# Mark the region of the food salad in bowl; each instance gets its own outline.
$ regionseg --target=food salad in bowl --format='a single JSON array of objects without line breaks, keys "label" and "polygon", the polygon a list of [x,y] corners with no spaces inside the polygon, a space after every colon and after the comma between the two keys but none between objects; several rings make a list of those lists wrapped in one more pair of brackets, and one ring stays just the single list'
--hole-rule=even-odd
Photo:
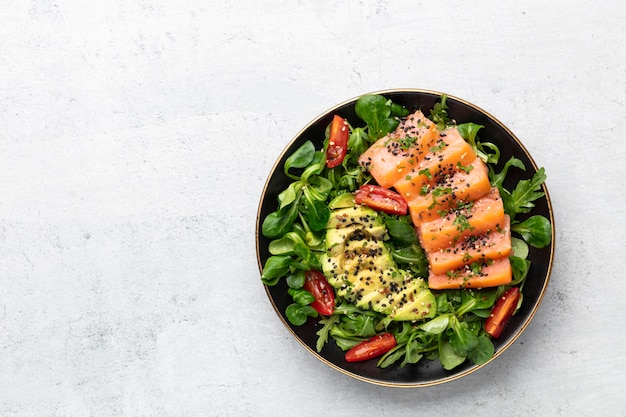
[{"label": "food salad in bowl", "polygon": [[412,387],[432,385],[461,377],[491,362],[523,332],[538,308],[548,282],[554,251],[554,220],[545,181],[545,169],[537,167],[522,143],[501,123],[481,109],[461,99],[428,90],[391,90],[366,94],[334,107],[304,128],[285,149],[269,176],[257,215],[257,251],[262,280],[272,304],[289,330],[312,354],[339,371],[362,380],[381,385]]}]

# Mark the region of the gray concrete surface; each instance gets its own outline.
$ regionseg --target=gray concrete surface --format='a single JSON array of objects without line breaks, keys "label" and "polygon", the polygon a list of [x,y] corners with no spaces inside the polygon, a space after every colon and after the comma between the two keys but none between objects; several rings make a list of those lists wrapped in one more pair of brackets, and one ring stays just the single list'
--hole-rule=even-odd
[{"label": "gray concrete surface", "polygon": [[[624,268],[626,205],[624,127],[626,123],[626,10],[620,1],[424,2],[392,1],[132,1],[11,0],[0,2],[0,416],[280,416],[356,415],[364,410],[379,416],[431,415],[618,416],[626,411],[626,337],[624,331]],[[334,104],[369,91],[402,87],[427,88],[462,97],[489,111],[512,129],[546,171],[557,222],[557,252],[551,280],[544,302],[527,331],[497,361],[463,379],[430,388],[404,391],[370,385],[337,373],[308,354],[282,327],[263,291],[255,256],[255,217],[261,190],[276,156],[303,125]]]}]

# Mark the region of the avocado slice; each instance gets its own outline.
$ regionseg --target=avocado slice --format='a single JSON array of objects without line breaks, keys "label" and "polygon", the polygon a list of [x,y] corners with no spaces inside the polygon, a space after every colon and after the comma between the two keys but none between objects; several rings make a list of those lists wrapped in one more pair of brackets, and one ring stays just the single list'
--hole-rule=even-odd
[{"label": "avocado slice", "polygon": [[339,195],[333,199],[331,201],[328,205],[331,210],[335,210],[335,209],[352,207],[355,205],[354,194],[347,192],[349,193],[344,193]]},{"label": "avocado slice", "polygon": [[356,205],[351,207],[341,208],[332,211],[326,227],[328,229],[336,229],[346,227],[354,224],[358,224],[367,227],[372,227],[378,225],[384,225],[384,220],[372,209],[366,206]]},{"label": "avocado slice", "polygon": [[436,313],[436,301],[423,278],[411,276],[409,272],[398,268],[384,241],[388,238],[387,229],[381,216],[375,211],[366,206],[356,205],[352,207],[333,210],[327,225],[326,234],[326,252],[322,257],[322,269],[330,284],[335,288],[338,295],[352,301],[360,308],[373,310],[389,316],[392,320],[411,321],[434,317]]}]

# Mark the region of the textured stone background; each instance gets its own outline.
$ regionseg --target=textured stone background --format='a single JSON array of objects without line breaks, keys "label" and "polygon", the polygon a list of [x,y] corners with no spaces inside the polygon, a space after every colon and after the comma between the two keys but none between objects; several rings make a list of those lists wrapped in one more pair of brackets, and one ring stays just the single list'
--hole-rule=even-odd
[{"label": "textured stone background", "polygon": [[[137,1],[5,0],[0,3],[0,416],[193,416],[354,415],[365,409],[379,416],[425,415],[616,416],[625,413],[626,343],[624,320],[625,185],[626,63],[626,10],[621,1],[447,1]],[[338,373],[307,354],[278,321],[260,282],[255,252],[255,217],[261,191],[272,163],[292,136],[310,120],[334,104],[369,91],[398,87],[427,88],[462,97],[487,110],[512,129],[546,171],[557,224],[557,253],[549,288],[535,319],[516,343],[492,364],[458,381],[426,389],[402,390],[371,386]]]}]

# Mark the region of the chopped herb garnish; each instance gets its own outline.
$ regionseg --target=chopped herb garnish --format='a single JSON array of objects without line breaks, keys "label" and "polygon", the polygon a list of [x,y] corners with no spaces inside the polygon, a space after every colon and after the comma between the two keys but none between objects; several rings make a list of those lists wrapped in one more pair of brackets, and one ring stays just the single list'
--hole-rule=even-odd
[{"label": "chopped herb garnish", "polygon": [[456,203],[456,209],[460,211],[461,210],[471,210],[474,205],[474,201],[470,201],[458,200]]},{"label": "chopped herb garnish", "polygon": [[400,148],[404,150],[408,150],[411,146],[413,146],[418,139],[417,137],[404,137],[406,138],[399,139],[398,142]]},{"label": "chopped herb garnish", "polygon": [[444,195],[451,194],[453,191],[454,190],[450,187],[437,187],[432,190],[433,197],[439,197]]},{"label": "chopped herb garnish", "polygon": [[470,264],[471,272],[472,275],[476,276],[481,274],[483,268],[483,264],[479,262],[473,262],[475,263]]},{"label": "chopped herb garnish", "polygon": [[424,168],[417,173],[420,175],[424,175],[430,180],[432,180],[432,175],[429,169],[428,168]]},{"label": "chopped herb garnish", "polygon": [[437,198],[445,195],[453,193],[453,189],[449,187],[436,187],[431,191],[432,197],[433,195],[433,200],[432,204],[428,207],[429,210],[433,209],[438,203],[437,202]]},{"label": "chopped herb garnish", "polygon": [[452,279],[456,278],[461,275],[460,271],[456,270],[450,270],[446,272],[446,274],[448,277],[448,278]]},{"label": "chopped herb garnish", "polygon": [[439,144],[430,148],[430,152],[434,153],[439,152],[441,152],[444,148],[448,146],[448,145],[445,141],[441,141]]},{"label": "chopped herb garnish", "polygon": [[458,231],[461,232],[468,230],[473,230],[474,228],[470,223],[467,217],[461,213],[457,213],[456,217],[453,222],[453,223],[457,228]]},{"label": "chopped herb garnish", "polygon": [[466,173],[470,173],[474,167],[471,165],[464,166],[459,160],[456,165],[458,169],[459,169],[465,172]]}]

